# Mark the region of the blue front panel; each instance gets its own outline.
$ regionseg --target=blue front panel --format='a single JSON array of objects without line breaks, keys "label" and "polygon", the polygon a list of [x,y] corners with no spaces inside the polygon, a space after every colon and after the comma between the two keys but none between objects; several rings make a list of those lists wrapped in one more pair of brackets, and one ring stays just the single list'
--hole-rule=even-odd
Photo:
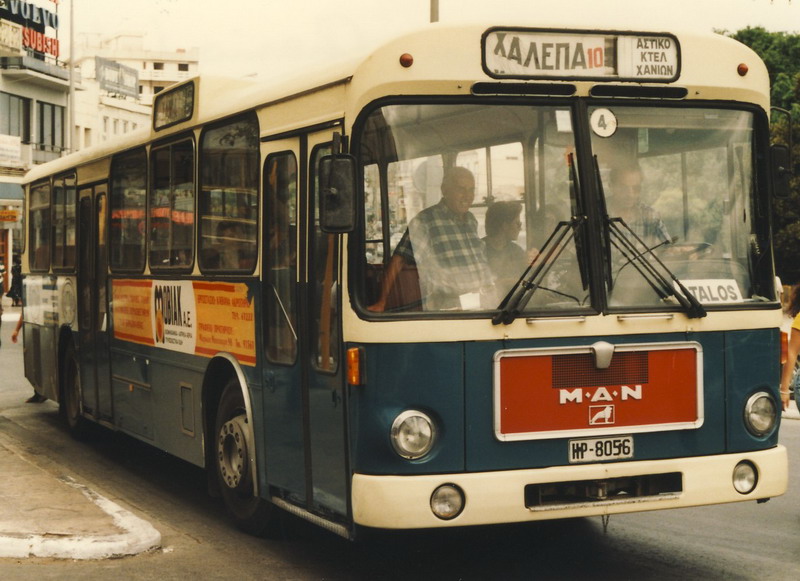
[{"label": "blue front panel", "polygon": [[[756,389],[769,387],[777,397],[779,336],[774,330],[578,338],[438,344],[365,345],[367,385],[351,388],[351,438],[354,470],[363,473],[435,473],[485,471],[568,465],[568,437],[504,442],[495,437],[493,367],[495,353],[500,350],[590,345],[603,340],[616,344],[677,342],[698,342],[702,348],[704,422],[701,427],[694,429],[671,429],[633,434],[635,445],[634,460],[698,456],[765,448],[775,445],[777,433],[765,440],[750,436],[744,428],[742,411],[745,401]],[[439,439],[430,457],[416,462],[403,461],[392,449],[389,434],[391,423],[398,413],[411,407],[432,414],[440,427]],[[681,382],[680,376],[668,380]]]},{"label": "blue front panel", "polygon": [[[353,471],[377,474],[386,473],[402,474],[459,472],[464,470],[464,360],[462,343],[423,344],[389,344],[365,346],[366,368],[366,384],[358,387],[350,387],[350,416],[351,455]],[[417,409],[428,413],[442,428],[437,445],[428,457],[416,462],[410,462],[399,457],[393,450],[390,440],[390,429],[395,416],[407,409]]]},{"label": "blue front panel", "polygon": [[744,451],[777,445],[778,435],[777,429],[769,438],[759,438],[749,433],[745,427],[743,410],[748,399],[754,392],[764,390],[772,392],[780,410],[780,402],[778,388],[780,377],[780,366],[778,354],[780,350],[780,332],[776,329],[732,332],[726,334],[726,345],[725,376],[728,386],[727,400],[728,452]]}]

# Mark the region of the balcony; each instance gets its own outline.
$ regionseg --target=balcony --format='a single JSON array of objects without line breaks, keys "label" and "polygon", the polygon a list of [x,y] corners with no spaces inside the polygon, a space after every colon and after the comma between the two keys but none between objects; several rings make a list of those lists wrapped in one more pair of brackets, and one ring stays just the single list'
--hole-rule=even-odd
[{"label": "balcony", "polygon": [[[3,77],[35,84],[49,88],[69,86],[69,70],[64,66],[50,63],[27,56],[16,56],[14,57],[0,57],[0,71]],[[80,84],[81,79],[80,72],[76,70],[74,74],[75,85]]]},{"label": "balcony", "polygon": [[172,84],[188,79],[197,75],[197,71],[180,71],[172,69],[174,70],[139,70],[139,81],[160,81]]},{"label": "balcony", "polygon": [[66,151],[60,147],[40,144],[31,144],[32,162],[35,165],[41,164],[61,157],[66,154]]}]

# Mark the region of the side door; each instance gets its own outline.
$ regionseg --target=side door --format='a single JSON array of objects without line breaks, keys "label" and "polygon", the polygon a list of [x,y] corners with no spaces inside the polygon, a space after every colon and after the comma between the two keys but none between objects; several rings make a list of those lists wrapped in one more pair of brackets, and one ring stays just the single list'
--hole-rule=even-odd
[{"label": "side door", "polygon": [[329,151],[332,132],[326,131],[268,143],[263,170],[264,213],[263,256],[263,322],[266,456],[268,460],[267,473],[269,484],[288,491],[293,501],[313,512],[346,515],[348,511],[348,470],[345,442],[345,404],[342,378],[338,288],[340,272],[339,237],[324,234],[319,230],[317,193],[315,173],[316,160]]},{"label": "side door", "polygon": [[107,203],[106,186],[83,187],[79,191],[79,256],[77,276],[78,293],[79,351],[83,409],[98,419],[112,420],[109,359],[107,280]]},{"label": "side door", "polygon": [[306,276],[303,300],[304,329],[308,340],[304,346],[306,352],[310,458],[313,489],[313,507],[318,510],[344,515],[348,515],[349,481],[349,469],[346,442],[346,394],[343,377],[343,362],[340,313],[341,235],[324,233],[320,228],[319,187],[317,172],[320,158],[331,153],[333,132],[329,130],[308,135],[307,172],[308,180],[305,203],[307,229],[305,233],[306,249],[303,256]]}]

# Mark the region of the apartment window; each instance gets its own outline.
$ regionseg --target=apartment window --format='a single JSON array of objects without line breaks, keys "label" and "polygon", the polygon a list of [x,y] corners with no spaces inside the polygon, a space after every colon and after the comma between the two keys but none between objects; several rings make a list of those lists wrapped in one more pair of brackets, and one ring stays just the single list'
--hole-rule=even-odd
[{"label": "apartment window", "polygon": [[164,63],[162,62],[154,62],[153,65],[153,69],[156,70],[164,70]]},{"label": "apartment window", "polygon": [[0,91],[0,134],[20,137],[22,142],[26,143],[30,141],[30,100]]},{"label": "apartment window", "polygon": [[178,71],[184,72],[188,72],[189,70],[189,64],[187,63],[178,63]]},{"label": "apartment window", "polygon": [[49,149],[58,150],[64,147],[64,107],[59,106],[43,102],[38,102],[38,141],[42,149]]},{"label": "apartment window", "polygon": [[154,94],[157,94],[161,92],[164,88],[163,86],[154,86]]}]

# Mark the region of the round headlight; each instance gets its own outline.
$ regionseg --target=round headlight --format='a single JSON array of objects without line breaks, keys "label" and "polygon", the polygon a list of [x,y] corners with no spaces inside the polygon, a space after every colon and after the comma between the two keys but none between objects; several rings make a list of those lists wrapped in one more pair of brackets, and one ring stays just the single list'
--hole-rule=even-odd
[{"label": "round headlight", "polygon": [[444,484],[434,490],[430,501],[432,512],[439,518],[445,520],[449,520],[454,518],[460,514],[464,508],[465,500],[463,492],[459,487],[453,484]]},{"label": "round headlight", "polygon": [[753,435],[761,437],[770,433],[776,425],[777,415],[777,407],[775,401],[769,393],[763,392],[757,392],[750,397],[745,404],[744,413],[744,417],[747,428]]},{"label": "round headlight", "polygon": [[732,476],[733,487],[741,494],[748,494],[753,491],[757,483],[758,477],[757,471],[754,465],[748,461],[741,461],[735,467]]},{"label": "round headlight", "polygon": [[429,416],[417,410],[407,410],[396,417],[391,428],[391,442],[396,452],[401,456],[408,459],[417,459],[430,452],[435,440],[435,427]]}]

